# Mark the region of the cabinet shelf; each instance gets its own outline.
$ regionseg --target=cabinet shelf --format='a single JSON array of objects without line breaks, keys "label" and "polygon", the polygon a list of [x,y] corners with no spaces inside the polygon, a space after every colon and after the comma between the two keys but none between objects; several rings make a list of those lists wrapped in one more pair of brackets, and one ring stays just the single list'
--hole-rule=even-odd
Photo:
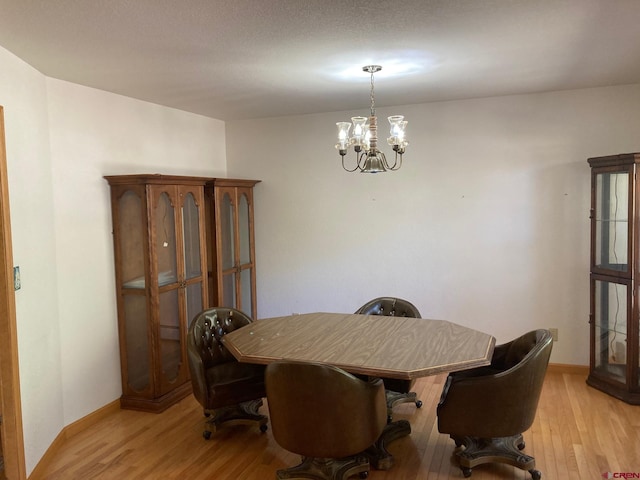
[{"label": "cabinet shelf", "polygon": [[[173,272],[163,272],[158,275],[158,286],[165,286],[177,282],[177,275]],[[144,289],[146,285],[145,276],[141,276],[126,282],[123,285],[124,288],[133,289]]]},{"label": "cabinet shelf", "polygon": [[626,336],[628,331],[624,330],[620,330],[620,327],[612,328],[608,327],[607,324],[603,325],[597,322],[595,322],[595,328],[599,328],[605,332],[617,335],[621,335]]}]

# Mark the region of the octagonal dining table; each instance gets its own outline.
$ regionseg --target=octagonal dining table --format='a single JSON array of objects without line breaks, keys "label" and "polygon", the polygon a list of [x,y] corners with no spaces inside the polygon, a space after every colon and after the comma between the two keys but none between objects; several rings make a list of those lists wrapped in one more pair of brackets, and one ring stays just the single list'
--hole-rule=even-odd
[{"label": "octagonal dining table", "polygon": [[[318,362],[333,365],[354,374],[388,378],[410,379],[447,372],[469,369],[490,364],[496,339],[488,334],[447,321],[387,316],[317,312],[262,319],[224,335],[223,342],[228,350],[241,362],[266,364],[279,360]],[[386,448],[389,443],[411,432],[410,424],[405,419],[389,423],[376,445],[366,452],[375,468],[385,470],[393,466],[393,459]]]}]

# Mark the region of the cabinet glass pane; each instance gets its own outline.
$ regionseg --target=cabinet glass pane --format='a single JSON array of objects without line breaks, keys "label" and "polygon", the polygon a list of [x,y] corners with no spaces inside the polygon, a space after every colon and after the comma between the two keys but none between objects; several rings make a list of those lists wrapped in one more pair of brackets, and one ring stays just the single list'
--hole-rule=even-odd
[{"label": "cabinet glass pane", "polygon": [[157,264],[158,280],[159,286],[177,282],[176,249],[175,212],[168,193],[162,193],[159,198],[155,214],[155,228]]},{"label": "cabinet glass pane", "polygon": [[236,307],[236,301],[235,274],[233,273],[223,275],[222,281],[223,285],[223,302],[221,306],[226,307]]},{"label": "cabinet glass pane", "polygon": [[178,289],[173,289],[160,294],[159,316],[160,318],[160,346],[162,373],[165,378],[170,382],[175,380],[179,375],[181,363],[181,332],[179,318]]},{"label": "cabinet glass pane", "polygon": [[127,382],[129,387],[135,391],[139,392],[144,390],[150,385],[150,375],[149,342],[147,332],[147,324],[146,297],[141,295],[124,295],[124,318],[126,349],[127,369]]},{"label": "cabinet glass pane", "polygon": [[241,297],[242,301],[241,310],[245,312],[248,316],[253,316],[253,310],[251,290],[251,269],[243,269],[241,272]]},{"label": "cabinet glass pane", "polygon": [[241,194],[239,197],[239,237],[240,259],[240,264],[246,264],[251,263],[250,236],[250,228],[249,205],[247,195]]},{"label": "cabinet glass pane", "polygon": [[627,348],[627,293],[628,287],[624,284],[595,280],[595,310],[594,314],[595,326],[595,369],[600,373],[624,383],[626,378]]},{"label": "cabinet glass pane", "polygon": [[199,218],[199,210],[194,197],[192,193],[188,193],[185,197],[184,203],[182,209],[184,248],[184,258],[186,279],[197,277],[201,275],[200,241]]},{"label": "cabinet glass pane", "polygon": [[223,271],[235,267],[234,227],[234,207],[231,197],[227,192],[223,196],[220,208],[221,244],[222,265]]},{"label": "cabinet glass pane", "polygon": [[145,288],[144,267],[144,237],[143,204],[142,200],[134,191],[129,190],[122,195],[119,200],[118,211],[119,232],[120,268],[121,279],[125,288],[137,288],[141,289]]},{"label": "cabinet glass pane", "polygon": [[187,320],[187,330],[196,315],[203,310],[202,297],[202,282],[198,282],[187,286],[186,289]]},{"label": "cabinet glass pane", "polygon": [[629,174],[625,172],[614,172],[596,174],[595,230],[596,228],[595,261],[597,267],[624,272],[628,271],[628,236]]}]

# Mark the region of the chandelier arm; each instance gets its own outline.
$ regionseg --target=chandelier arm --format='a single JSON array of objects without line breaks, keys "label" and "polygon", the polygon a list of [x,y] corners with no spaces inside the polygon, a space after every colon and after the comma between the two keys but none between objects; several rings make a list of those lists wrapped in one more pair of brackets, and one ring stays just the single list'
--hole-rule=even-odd
[{"label": "chandelier arm", "polygon": [[364,170],[364,166],[366,162],[366,160],[368,153],[367,151],[364,151],[358,155],[358,164],[357,166],[360,172]]},{"label": "chandelier arm", "polygon": [[379,159],[380,157],[384,168],[387,170],[391,170],[391,168],[389,166],[386,156],[383,152],[379,152]]},{"label": "chandelier arm", "polygon": [[398,170],[402,167],[402,162],[403,154],[396,151],[395,154],[395,158],[393,166],[389,167],[389,170],[394,171]]},{"label": "chandelier arm", "polygon": [[398,159],[397,151],[395,156],[393,165],[389,165],[387,161],[386,160],[386,156],[385,158],[386,168],[389,170],[393,171],[397,169],[396,167]]},{"label": "chandelier arm", "polygon": [[[360,168],[359,165],[359,161],[357,162],[355,167],[352,169],[348,169],[345,165],[345,155],[343,155],[342,158],[342,165],[343,169],[349,173],[355,172],[356,170]],[[356,160],[357,158],[357,153],[356,155]]]}]

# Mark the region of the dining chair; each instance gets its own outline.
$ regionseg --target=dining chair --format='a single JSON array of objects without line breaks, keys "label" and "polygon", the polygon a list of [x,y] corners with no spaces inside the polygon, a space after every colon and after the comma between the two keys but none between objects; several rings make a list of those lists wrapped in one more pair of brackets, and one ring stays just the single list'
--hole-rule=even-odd
[{"label": "dining chair", "polygon": [[535,469],[535,459],[521,451],[525,448],[523,433],[530,428],[534,420],[552,347],[552,337],[550,331],[541,329],[529,332],[510,342],[495,347],[490,366],[452,373],[447,377],[437,410],[438,430],[449,435],[455,442],[457,448],[455,454],[465,477],[471,476],[472,468],[481,464],[493,462],[505,463],[529,471],[534,480],[541,479],[541,473]]},{"label": "dining chair", "polygon": [[250,324],[252,320],[244,313],[236,309],[216,307],[202,311],[194,319],[189,328],[187,342],[188,359],[194,396],[204,409],[205,416],[209,417],[203,435],[204,439],[209,439],[214,431],[224,423],[234,424],[239,423],[257,423],[262,432],[267,431],[267,417],[257,411],[264,404],[262,399],[266,396],[264,378],[264,366],[238,362],[220,340],[225,334]]},{"label": "dining chair", "polygon": [[369,471],[369,461],[364,451],[373,445],[386,427],[386,406],[383,382],[379,379],[364,381],[336,367],[325,364],[288,361],[275,361],[266,367],[266,391],[272,432],[275,440],[282,448],[303,456],[300,465],[276,471],[276,479],[292,479],[341,480],[357,474],[366,479]]},{"label": "dining chair", "polygon": [[[403,299],[392,297],[380,297],[371,300],[358,309],[355,314],[378,315],[402,317],[422,318],[417,308],[410,302]],[[422,407],[422,401],[418,399],[416,393],[412,391],[415,380],[408,380],[389,378],[382,378],[385,385],[388,414],[388,422],[392,421],[393,408],[397,405],[404,403],[414,403],[418,409]]]}]

